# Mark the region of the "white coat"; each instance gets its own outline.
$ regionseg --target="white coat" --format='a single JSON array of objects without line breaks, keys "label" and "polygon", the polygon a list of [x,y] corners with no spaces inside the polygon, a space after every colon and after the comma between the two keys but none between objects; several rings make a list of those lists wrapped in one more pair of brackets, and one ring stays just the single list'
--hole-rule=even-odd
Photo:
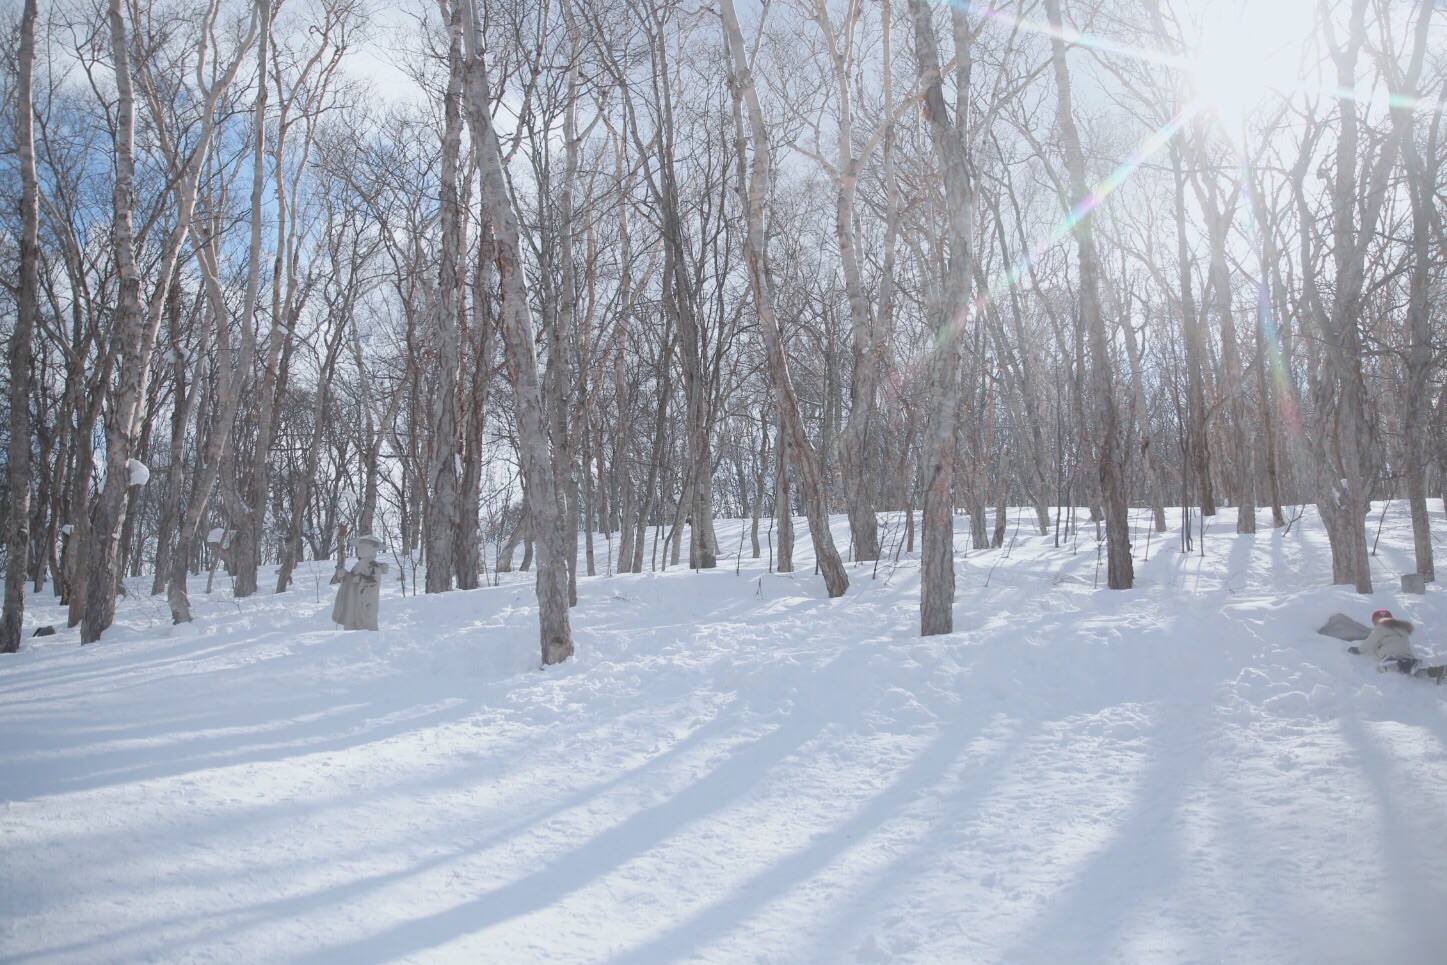
[{"label": "white coat", "polygon": [[1410,622],[1386,617],[1376,623],[1367,639],[1360,644],[1360,653],[1380,659],[1391,656],[1411,656],[1410,635],[1414,628]]}]

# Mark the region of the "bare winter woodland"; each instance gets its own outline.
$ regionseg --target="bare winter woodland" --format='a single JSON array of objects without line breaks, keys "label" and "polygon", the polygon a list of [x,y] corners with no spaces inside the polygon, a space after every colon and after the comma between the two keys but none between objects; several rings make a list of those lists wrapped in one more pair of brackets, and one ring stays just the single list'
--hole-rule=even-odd
[{"label": "bare winter woodland", "polygon": [[[285,588],[298,561],[333,557],[352,535],[379,534],[420,592],[476,587],[502,568],[536,569],[544,663],[567,659],[577,576],[675,566],[716,567],[745,552],[791,569],[794,515],[805,516],[828,593],[847,594],[852,563],[920,547],[923,634],[951,631],[955,525],[968,525],[974,547],[1002,546],[1014,526],[1057,531],[1076,510],[1099,524],[1110,588],[1132,586],[1132,545],[1172,514],[1233,515],[1246,533],[1266,506],[1278,527],[1315,502],[1331,537],[1333,579],[1369,591],[1370,499],[1410,499],[1419,573],[1434,572],[1426,500],[1447,488],[1446,382],[1442,368],[1447,11],[1432,0],[1028,0],[945,4],[921,0],[440,0],[384,10],[366,0],[22,0],[5,10],[1,325],[7,340],[4,650],[18,647],[25,590],[58,592],[89,643],[111,624],[120,577],[151,572],[177,623],[191,619],[188,596],[219,561],[237,597]],[[718,546],[715,516],[751,519],[749,546]],[[836,547],[824,521],[847,512],[850,541]],[[279,564],[279,586],[258,586],[260,567]],[[904,511],[904,528],[881,528],[879,513]]]}]

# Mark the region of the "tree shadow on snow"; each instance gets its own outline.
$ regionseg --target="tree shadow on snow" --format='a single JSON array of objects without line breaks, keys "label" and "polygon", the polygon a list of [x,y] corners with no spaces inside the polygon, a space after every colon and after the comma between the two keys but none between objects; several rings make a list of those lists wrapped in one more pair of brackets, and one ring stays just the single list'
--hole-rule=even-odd
[{"label": "tree shadow on snow", "polygon": [[1440,874],[1435,880],[1425,871],[1429,861],[1439,867],[1443,840],[1439,833],[1422,838],[1412,832],[1421,823],[1405,810],[1399,799],[1399,780],[1390,753],[1353,717],[1343,716],[1340,729],[1361,763],[1361,771],[1371,790],[1380,816],[1379,848],[1384,859],[1384,878],[1392,892],[1383,905],[1399,915],[1399,924],[1407,926],[1391,929],[1391,940],[1402,944],[1391,954],[1381,945],[1383,959],[1407,962],[1440,960],[1447,948],[1447,919],[1441,912],[1447,905],[1447,883]]},{"label": "tree shadow on snow", "polygon": [[852,680],[853,664],[869,656],[862,650],[837,655],[826,667],[811,673],[810,690],[819,697],[811,701],[807,695],[768,732],[739,744],[712,770],[660,803],[639,810],[595,835],[541,869],[449,909],[404,921],[346,944],[319,949],[296,960],[309,965],[340,962],[356,965],[385,962],[411,955],[543,909],[664,844],[671,836],[746,797],[773,769],[802,750],[835,720],[829,711],[837,705],[827,698],[839,684],[835,679]]},{"label": "tree shadow on snow", "polygon": [[[806,847],[786,855],[732,889],[729,894],[704,907],[663,934],[612,958],[609,965],[633,965],[684,960],[711,942],[727,936],[769,905],[820,874],[847,852],[861,845],[912,806],[931,796],[938,787],[950,782],[949,774],[961,765],[962,751],[974,735],[977,722],[958,717],[938,733],[911,762],[898,771],[891,782],[840,823],[817,835]],[[893,871],[926,853],[937,853],[946,843],[932,830],[916,847],[890,862],[890,870],[875,876],[880,883],[895,880]],[[878,908],[874,901],[860,897],[846,905],[849,910],[835,916],[839,927],[819,929],[817,934],[834,936]],[[957,795],[963,807],[980,801],[989,783],[970,779],[968,769],[962,785],[969,793]],[[1013,737],[1008,748],[989,754],[989,762],[1008,757],[1024,742],[1019,733]],[[809,957],[816,961],[843,961],[843,954],[828,953]],[[1000,772],[998,766],[979,772],[996,778]],[[950,819],[958,815],[954,809],[946,807]]]},{"label": "tree shadow on snow", "polygon": [[[430,687],[413,702],[399,705],[392,683],[386,680],[359,681],[326,694],[303,692],[275,698],[276,680],[286,678],[285,658],[272,658],[231,674],[230,694],[242,694],[231,707],[192,703],[189,707],[158,703],[126,707],[127,718],[97,733],[95,720],[76,720],[73,715],[32,715],[7,749],[19,757],[7,762],[7,779],[22,800],[144,781],[194,775],[203,780],[205,771],[254,763],[274,763],[312,754],[336,752],[397,737],[420,728],[463,720],[477,709],[477,698],[457,696],[454,688]],[[184,694],[186,674],[169,683]],[[84,747],[83,753],[66,753]]]},{"label": "tree shadow on snow", "polygon": [[[199,920],[192,910],[164,919],[148,919],[92,939],[37,950],[8,959],[17,963],[85,952],[86,959],[114,955],[163,957],[175,948],[177,929],[192,926],[197,929],[184,935],[185,945],[194,949],[282,919],[305,919],[314,912],[339,907],[372,893],[483,852],[544,825],[572,809],[579,808],[621,786],[642,780],[725,730],[724,721],[716,716],[633,768],[573,792],[515,822],[469,837],[475,825],[470,822],[455,829],[439,829],[433,838],[461,843],[402,868],[352,879],[302,895],[288,895],[240,907],[226,913]],[[446,789],[457,785],[458,773],[450,771],[421,782],[409,778],[407,790],[423,797],[430,786]],[[357,957],[349,950],[320,950],[301,960],[323,962],[390,960],[392,953],[375,958]],[[252,821],[286,818],[263,804],[249,816]],[[249,818],[232,810],[225,814],[227,831],[234,831]],[[377,859],[374,843],[359,844],[357,858]],[[142,952],[125,944],[138,938],[152,939]],[[194,887],[205,887],[205,879],[189,872],[186,880]],[[353,807],[366,802],[368,795],[349,796],[345,803]],[[376,794],[393,793],[395,787],[376,788]],[[282,867],[273,864],[267,871],[275,875]],[[217,873],[228,880],[233,875],[227,870]]]},{"label": "tree shadow on snow", "polygon": [[1181,872],[1181,859],[1175,817],[1198,761],[1173,752],[1177,747],[1190,746],[1189,736],[1202,733],[1204,721],[1194,715],[1180,715],[1168,705],[1163,711],[1169,719],[1159,727],[1154,760],[1134,790],[1131,809],[1117,823],[1109,844],[1084,860],[1071,883],[1046,903],[1035,920],[1023,928],[1013,947],[1003,953],[1004,960],[1024,962],[1103,961],[1111,959],[1117,938],[1147,900],[1158,897]]}]

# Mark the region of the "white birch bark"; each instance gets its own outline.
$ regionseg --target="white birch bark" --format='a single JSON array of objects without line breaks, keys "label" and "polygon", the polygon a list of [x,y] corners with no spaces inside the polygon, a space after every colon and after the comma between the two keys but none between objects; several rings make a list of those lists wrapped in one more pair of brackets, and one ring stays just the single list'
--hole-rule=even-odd
[{"label": "white birch bark", "polygon": [[[926,430],[921,561],[921,636],[949,633],[953,631],[953,605],[955,588],[953,510],[959,400],[960,334],[969,321],[973,249],[972,211],[974,196],[961,131],[951,120],[945,100],[937,42],[931,16],[933,8],[926,0],[910,0],[909,7],[914,31],[918,80],[923,92],[923,107],[937,163],[944,182],[949,252],[944,274],[944,287],[934,319],[931,414]],[[968,49],[957,52],[957,61],[968,58]]]},{"label": "white birch bark", "polygon": [[[1133,563],[1131,554],[1128,497],[1124,475],[1125,454],[1120,435],[1118,411],[1113,390],[1113,374],[1099,285],[1100,268],[1090,212],[1074,217],[1072,229],[1078,250],[1080,316],[1089,349],[1091,368],[1091,400],[1098,422],[1098,473],[1106,523],[1108,586],[1112,589],[1129,589],[1133,584]],[[1054,29],[1051,40],[1052,59],[1057,89],[1057,112],[1071,188],[1071,209],[1088,197],[1084,158],[1073,113],[1072,91],[1066,56],[1059,0],[1045,0],[1046,16]]]},{"label": "white birch bark", "polygon": [[455,567],[454,535],[458,527],[458,492],[457,463],[459,419],[458,384],[461,350],[458,319],[463,297],[461,258],[464,231],[463,214],[458,195],[458,170],[462,128],[461,103],[463,76],[462,39],[462,14],[460,2],[439,1],[448,39],[448,78],[444,96],[444,123],[441,158],[439,224],[442,244],[437,293],[436,332],[437,377],[432,418],[432,447],[428,473],[429,490],[425,589],[428,594],[452,590]]},{"label": "white birch bark", "polygon": [[3,616],[0,620],[0,654],[18,651],[23,623],[25,586],[30,562],[31,434],[29,411],[33,364],[32,346],[39,310],[38,182],[34,156],[33,119],[33,86],[37,0],[25,0],[22,12],[17,53],[16,128],[15,133],[22,186],[20,207],[19,276],[16,323],[9,343],[10,381],[10,410],[8,460],[8,508],[6,522],[6,560]]},{"label": "white birch bark", "polygon": [[[210,86],[205,90],[196,140],[172,187],[175,222],[161,246],[156,291],[147,309],[142,303],[132,220],[135,204],[135,94],[123,2],[111,0],[108,12],[110,43],[117,87],[112,232],[120,284],[112,335],[117,359],[117,379],[106,421],[106,475],[91,536],[85,580],[88,585],[81,634],[82,643],[95,642],[114,619],[119,545],[129,480],[126,464],[133,452],[161,315],[195,205],[197,184],[215,127],[218,101],[234,80],[245,55],[258,35],[259,19],[254,9],[248,33],[230,64],[213,70]],[[203,65],[208,61],[210,36],[219,9],[213,1],[203,24],[198,57]],[[209,73],[198,66],[198,78]]]},{"label": "white birch bark", "polygon": [[[745,190],[748,228],[745,252],[758,319],[776,399],[793,449],[816,558],[830,597],[842,596],[850,583],[830,530],[818,455],[807,435],[789,370],[766,263],[767,256],[763,220],[764,195],[768,185],[770,160],[767,131],[732,0],[721,0],[721,10],[725,34],[732,58],[736,121],[741,126],[738,114],[746,104],[752,139],[752,166]],[[740,151],[742,155],[742,134],[740,130]]]},{"label": "white birch bark", "polygon": [[536,586],[539,604],[541,657],[544,666],[564,662],[573,652],[569,615],[568,575],[556,484],[539,381],[530,305],[516,218],[510,200],[498,136],[490,114],[492,99],[476,0],[465,0],[463,32],[466,59],[464,105],[480,172],[480,201],[494,240],[501,294],[500,323],[514,388],[519,450],[538,561]]}]

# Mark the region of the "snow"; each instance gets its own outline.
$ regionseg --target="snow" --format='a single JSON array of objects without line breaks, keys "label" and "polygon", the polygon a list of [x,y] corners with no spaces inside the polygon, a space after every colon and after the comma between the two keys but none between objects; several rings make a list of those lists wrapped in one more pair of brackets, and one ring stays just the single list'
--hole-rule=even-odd
[{"label": "snow", "polygon": [[133,458],[127,460],[126,464],[129,486],[144,486],[150,478],[150,469],[142,462]]},{"label": "snow", "polygon": [[[968,527],[961,517],[955,635],[918,638],[918,562],[852,565],[850,593],[829,601],[802,538],[796,575],[768,575],[761,561],[724,559],[718,570],[579,579],[575,660],[540,672],[531,573],[481,591],[405,599],[387,582],[378,634],[331,630],[330,563],[302,563],[292,591],[240,600],[194,593],[197,623],[177,628],[139,582],[100,644],[79,648],[75,630],[32,641],[0,668],[0,960],[32,962],[988,962],[1440,963],[1447,951],[1447,688],[1377,672],[1313,629],[1338,610],[1360,617],[1383,605],[1423,626],[1417,648],[1430,652],[1447,625],[1447,594],[1434,584],[1422,598],[1330,588],[1326,538],[1311,510],[1291,530],[1234,536],[1234,510],[1207,525],[1204,555],[1182,556],[1177,532],[1136,538],[1137,590],[1096,590],[1097,547],[1090,527],[1061,548],[1012,524],[1009,549],[967,552]],[[1390,506],[1373,575],[1386,588],[1412,567],[1406,506]],[[26,621],[65,624],[47,597]],[[741,546],[739,523],[720,522],[724,551]]]}]

